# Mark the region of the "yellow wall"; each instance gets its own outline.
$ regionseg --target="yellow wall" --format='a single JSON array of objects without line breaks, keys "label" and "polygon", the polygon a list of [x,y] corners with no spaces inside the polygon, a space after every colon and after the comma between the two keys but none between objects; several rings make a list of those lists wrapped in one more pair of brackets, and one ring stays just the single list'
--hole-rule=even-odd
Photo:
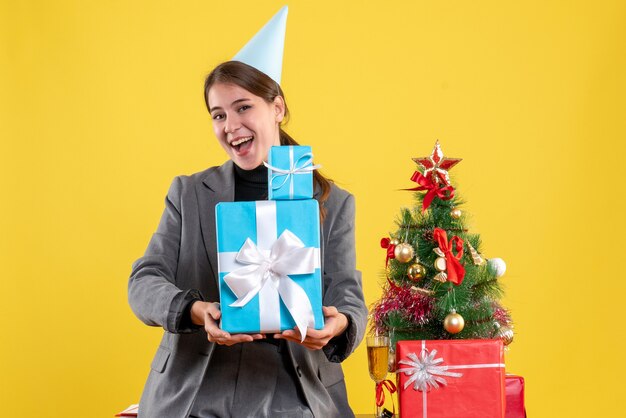
[{"label": "yellow wall", "polygon": [[[527,377],[527,406],[532,417],[617,417],[625,365],[621,352],[624,339],[622,258],[624,225],[624,177],[626,4],[622,1],[491,1],[457,2],[425,1],[345,2],[291,1],[282,81],[293,116],[287,129],[304,144],[311,144],[326,173],[357,196],[358,254],[368,304],[377,299],[384,254],[378,239],[387,234],[400,207],[412,203],[410,194],[396,190],[410,185],[414,157],[428,154],[438,137],[447,155],[465,159],[452,171],[489,256],[503,257],[508,264],[505,302],[516,319],[516,340],[507,356],[507,369]],[[3,416],[40,417],[106,417],[138,400],[161,331],[141,324],[127,306],[126,289],[131,263],[142,254],[160,216],[169,182],[175,175],[200,171],[227,158],[215,141],[202,99],[203,76],[216,64],[231,57],[284,2],[280,1],[1,1],[0,6],[0,258],[0,319],[0,403]],[[372,411],[374,387],[368,377],[363,346],[345,364],[351,404],[359,414]]]}]

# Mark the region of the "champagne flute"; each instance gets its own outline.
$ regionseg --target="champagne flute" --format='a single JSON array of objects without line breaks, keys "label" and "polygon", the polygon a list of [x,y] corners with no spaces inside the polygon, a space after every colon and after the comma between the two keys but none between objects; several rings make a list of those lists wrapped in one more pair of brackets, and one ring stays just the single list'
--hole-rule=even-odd
[{"label": "champagne flute", "polygon": [[[376,335],[367,337],[366,341],[367,347],[369,373],[372,380],[374,380],[377,387],[386,377],[388,372],[389,346],[389,338],[386,336],[380,336]],[[376,418],[381,418],[381,407],[378,406],[378,402],[376,402]]]}]

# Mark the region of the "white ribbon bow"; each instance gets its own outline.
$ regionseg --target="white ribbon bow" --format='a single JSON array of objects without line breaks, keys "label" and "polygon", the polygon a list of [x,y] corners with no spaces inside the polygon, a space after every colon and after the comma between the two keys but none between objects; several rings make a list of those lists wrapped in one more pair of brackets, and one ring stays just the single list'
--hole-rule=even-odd
[{"label": "white ribbon bow", "polygon": [[224,277],[224,281],[238,298],[230,307],[241,307],[245,305],[267,284],[271,286],[277,291],[299,329],[303,342],[306,336],[307,328],[315,326],[315,319],[311,303],[305,291],[287,275],[304,274],[312,274],[315,270],[315,247],[305,247],[301,240],[289,230],[285,230],[272,246],[268,254],[263,252],[248,238],[236,256],[237,262],[248,265],[234,270]]},{"label": "white ribbon bow", "polygon": [[[292,198],[294,193],[293,179],[293,175],[298,174],[305,174],[311,172],[316,169],[321,168],[321,165],[312,165],[313,157],[312,153],[306,153],[301,156],[294,163],[293,158],[293,149],[290,148],[290,169],[282,169],[271,165],[264,161],[263,164],[269,169],[278,174],[273,175],[270,181],[273,190],[277,190],[284,186],[287,181],[290,181],[290,187],[289,194]],[[273,185],[280,177],[284,177],[281,183],[277,185]],[[306,158],[306,160],[301,164],[301,160]]]},{"label": "white ribbon bow", "polygon": [[443,358],[436,359],[437,350],[433,350],[429,353],[427,349],[422,349],[419,359],[415,353],[406,354],[410,360],[400,360],[398,364],[404,364],[411,367],[401,368],[396,371],[404,373],[410,377],[404,385],[404,390],[412,384],[415,391],[428,392],[431,388],[435,389],[447,385],[447,381],[442,376],[461,378],[462,373],[452,372],[447,371],[450,366],[439,365],[444,361]]}]

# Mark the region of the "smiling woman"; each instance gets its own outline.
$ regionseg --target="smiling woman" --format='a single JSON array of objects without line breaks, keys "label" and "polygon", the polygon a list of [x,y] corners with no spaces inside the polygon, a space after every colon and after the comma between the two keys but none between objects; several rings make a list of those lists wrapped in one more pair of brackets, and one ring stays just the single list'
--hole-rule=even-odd
[{"label": "smiling woman", "polygon": [[218,327],[221,315],[217,271],[217,250],[215,224],[215,208],[218,203],[232,201],[257,201],[267,199],[268,173],[264,163],[272,146],[298,144],[280,126],[288,118],[288,109],[279,82],[280,74],[271,76],[237,55],[238,59],[220,64],[207,77],[204,87],[206,106],[210,113],[216,138],[230,158],[225,164],[188,176],[176,176],[167,195],[165,212],[144,256],[134,263],[129,283],[129,302],[135,314],[148,325],[162,326],[165,330],[140,402],[139,415],[149,417],[265,417],[284,416],[337,418],[354,416],[348,402],[341,362],[353,352],[363,337],[367,320],[367,310],[364,303],[360,272],[355,269],[354,197],[314,170],[314,198],[318,200],[320,209],[324,325],[322,329],[308,329],[303,340],[297,328],[273,334],[231,334]]},{"label": "smiling woman", "polygon": [[[253,72],[253,68],[242,69],[246,64],[232,61],[225,63],[217,67],[207,78],[205,85],[205,91],[206,103],[213,120],[213,127],[216,138],[232,160],[237,166],[245,170],[250,170],[260,166],[267,157],[270,147],[274,145],[280,145],[280,129],[279,124],[283,121],[286,110],[285,103],[279,87],[275,92],[269,91],[265,97],[255,94],[236,84],[236,80],[226,74]],[[258,81],[256,85],[264,85]],[[266,76],[272,84],[274,82]]]}]

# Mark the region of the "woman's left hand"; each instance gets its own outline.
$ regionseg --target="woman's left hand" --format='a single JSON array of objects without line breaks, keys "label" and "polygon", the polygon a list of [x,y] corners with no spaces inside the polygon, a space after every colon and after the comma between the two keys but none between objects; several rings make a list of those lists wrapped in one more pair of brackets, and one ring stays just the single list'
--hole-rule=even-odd
[{"label": "woman's left hand", "polygon": [[322,307],[325,320],[325,324],[323,329],[319,330],[308,328],[305,340],[301,343],[301,335],[298,329],[286,330],[279,334],[274,334],[274,338],[279,339],[283,339],[295,342],[303,345],[310,349],[317,350],[322,348],[334,337],[342,334],[346,329],[348,325],[348,320],[346,316],[338,311],[335,306]]}]

